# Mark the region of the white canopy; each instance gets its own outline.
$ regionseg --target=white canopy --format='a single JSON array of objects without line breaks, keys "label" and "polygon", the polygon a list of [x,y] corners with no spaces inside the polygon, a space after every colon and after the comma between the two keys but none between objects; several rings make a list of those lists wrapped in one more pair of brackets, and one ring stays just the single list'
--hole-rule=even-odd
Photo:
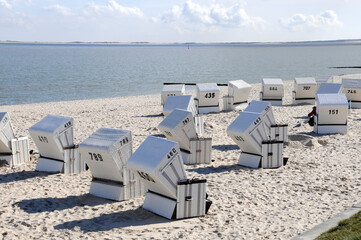
[{"label": "white canopy", "polygon": [[161,103],[162,105],[165,103],[168,96],[175,96],[184,95],[185,91],[185,85],[183,84],[177,84],[173,85],[164,85],[161,94]]},{"label": "white canopy", "polygon": [[251,85],[242,80],[235,80],[233,81],[229,81],[228,86],[228,95],[233,97],[234,104],[240,103],[242,102],[246,102],[247,100],[252,87]]},{"label": "white canopy", "polygon": [[321,84],[317,92],[317,96],[319,94],[333,94],[333,93],[337,94],[342,93],[343,89],[343,88],[342,84],[338,83],[321,83]]},{"label": "white canopy", "polygon": [[79,150],[83,159],[85,160],[95,178],[119,182],[123,182],[122,170],[132,153],[132,136],[131,131],[111,128],[100,128],[79,145]]},{"label": "white canopy", "polygon": [[262,84],[265,85],[270,85],[275,86],[273,85],[283,86],[284,84],[281,78],[263,78],[262,80]]},{"label": "white canopy", "polygon": [[330,105],[334,106],[337,105],[341,105],[348,106],[347,96],[346,98],[345,94],[318,94],[317,97],[317,106],[324,105],[330,106]]},{"label": "white canopy", "polygon": [[197,91],[202,92],[219,92],[220,90],[217,84],[215,83],[197,83],[196,86],[197,87]]},{"label": "white canopy", "polygon": [[158,127],[167,138],[169,140],[174,141],[179,143],[181,149],[185,150],[190,151],[190,139],[197,137],[196,129],[193,116],[192,117],[192,112],[178,109],[176,109],[170,113],[158,126]]},{"label": "white canopy", "polygon": [[262,141],[267,140],[268,138],[264,123],[261,117],[261,113],[241,112],[239,116],[235,119],[227,129],[227,135],[230,136],[241,149],[244,152],[248,153],[261,155],[262,151]]},{"label": "white canopy", "polygon": [[315,77],[316,82],[319,83],[326,83],[331,81],[332,80],[332,76],[326,75],[322,75],[324,76],[319,76]]},{"label": "white canopy", "polygon": [[267,134],[269,134],[270,128],[271,126],[276,124],[276,123],[273,112],[271,103],[267,101],[261,101],[253,100],[247,107],[244,111],[245,112],[261,113],[261,117],[265,125]]},{"label": "white canopy", "polygon": [[185,85],[183,84],[173,84],[171,85],[164,85],[162,91],[163,92],[168,92],[166,93],[175,92],[184,92],[185,90]]},{"label": "white canopy", "polygon": [[342,80],[342,84],[344,88],[361,88],[361,79],[355,79],[347,78],[343,78]]},{"label": "white canopy", "polygon": [[73,118],[69,117],[60,116],[54,115],[48,115],[31,127],[29,128],[29,132],[37,147],[42,157],[63,160],[64,147],[70,147],[74,146],[73,125]]},{"label": "white canopy", "polygon": [[194,103],[193,96],[191,95],[184,95],[182,96],[169,96],[166,101],[163,107],[163,112],[164,116],[168,116],[172,111],[176,109],[180,109],[190,111],[195,115],[196,113],[195,105]]}]

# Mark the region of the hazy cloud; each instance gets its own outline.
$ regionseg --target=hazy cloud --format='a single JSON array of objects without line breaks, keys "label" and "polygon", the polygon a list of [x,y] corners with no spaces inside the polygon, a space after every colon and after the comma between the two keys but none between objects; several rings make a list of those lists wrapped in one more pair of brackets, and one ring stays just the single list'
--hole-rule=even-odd
[{"label": "hazy cloud", "polygon": [[332,10],[327,10],[317,15],[312,15],[296,14],[291,17],[292,18],[285,19],[281,19],[280,21],[282,26],[287,29],[293,31],[303,30],[309,28],[307,29],[312,29],[328,27],[337,27],[342,26],[342,23],[338,18],[337,14]]},{"label": "hazy cloud", "polygon": [[25,25],[25,22],[22,16],[19,16],[15,14],[11,14],[13,15],[3,16],[0,20],[0,25],[2,24],[6,24],[6,26],[21,26]]},{"label": "hazy cloud", "polygon": [[12,3],[8,0],[0,0],[0,5],[4,6],[5,8],[9,8],[9,10],[12,6]]},{"label": "hazy cloud", "polygon": [[62,15],[67,16],[71,15],[72,14],[72,10],[71,9],[61,5],[57,4],[56,5],[52,5],[44,7],[43,9],[49,11],[54,11]]},{"label": "hazy cloud", "polygon": [[174,6],[169,10],[162,15],[160,19],[163,23],[180,23],[185,21],[189,23],[196,24],[200,24],[205,26],[214,27],[220,26],[225,27],[234,27],[249,26],[257,28],[262,28],[265,22],[262,18],[249,16],[240,4],[236,3],[228,7],[224,7],[218,4],[214,4],[209,7],[200,5],[191,1],[187,1],[183,6]]},{"label": "hazy cloud", "polygon": [[[11,8],[12,9],[3,9],[2,11],[0,7],[0,28],[3,35],[4,36],[5,36],[4,32],[6,32],[6,29],[12,29],[25,28],[29,26],[29,22],[31,22],[31,18],[29,15],[19,12],[15,11]],[[7,38],[10,39],[12,38]]]},{"label": "hazy cloud", "polygon": [[114,0],[109,0],[107,4],[105,5],[100,5],[93,2],[89,3],[88,7],[85,11],[85,14],[90,15],[93,13],[100,14],[112,14],[131,15],[139,17],[143,17],[143,13],[139,8],[133,7],[126,7],[119,4]]}]

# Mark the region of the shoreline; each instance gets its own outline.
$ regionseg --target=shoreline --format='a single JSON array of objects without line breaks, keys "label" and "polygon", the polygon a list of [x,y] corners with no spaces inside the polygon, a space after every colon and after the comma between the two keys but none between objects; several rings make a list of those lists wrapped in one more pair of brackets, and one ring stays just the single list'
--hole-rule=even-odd
[{"label": "shoreline", "polygon": [[[254,170],[236,165],[239,157],[240,150],[226,134],[226,129],[239,113],[235,112],[223,112],[204,116],[206,137],[212,137],[212,163],[207,165],[185,166],[188,178],[198,177],[207,179],[207,192],[213,203],[208,214],[204,217],[170,221],[155,215],[141,208],[145,197],[122,202],[115,202],[88,195],[91,178],[90,171],[69,175],[34,172],[36,160],[13,168],[0,166],[0,190],[3,194],[0,213],[3,223],[0,227],[0,233],[7,238],[31,239],[106,238],[176,239],[181,237],[189,239],[215,239],[219,238],[242,239],[290,239],[321,223],[358,202],[361,194],[361,161],[360,157],[361,109],[352,109],[348,119],[349,132],[345,135],[317,135],[312,132],[312,127],[304,125],[298,128],[292,128],[312,110],[312,105],[290,106],[293,80],[284,81],[285,87],[284,107],[272,107],[277,123],[288,123],[290,140],[283,153],[290,158],[287,165],[278,169],[260,169]],[[16,136],[29,135],[27,129],[48,114],[53,114],[74,117],[75,144],[80,143],[101,126],[133,130],[133,153],[147,136],[161,134],[157,128],[161,120],[160,89],[158,94],[123,97],[14,105],[3,105],[1,110],[9,112]],[[249,99],[257,99],[261,84],[253,84]],[[37,150],[30,137],[30,149]],[[341,81],[338,76],[336,82]]]},{"label": "shoreline", "polygon": [[[145,96],[151,96],[160,95],[160,93],[162,89],[160,88],[158,93],[151,94],[135,95],[121,96],[105,98],[95,98],[67,100],[57,101],[42,102],[28,103],[15,104],[5,105],[0,105],[0,107],[4,107],[6,106],[10,107],[13,106],[26,105],[47,104],[53,104],[62,102],[66,102],[70,103],[80,101],[104,100],[106,99],[113,100],[117,99],[128,98]],[[349,78],[361,78],[361,73],[357,73],[355,74],[349,74],[333,75],[334,81],[335,82],[341,83],[341,79],[344,77]],[[261,81],[257,83],[250,83],[250,85],[254,85],[256,86],[262,83],[261,82]],[[295,80],[283,80],[284,83],[288,82],[292,82]],[[195,90],[185,90],[189,93]],[[285,91],[293,91],[291,90],[286,90],[285,88]],[[227,87],[220,87],[221,89]],[[225,91],[227,90],[222,90]]]}]

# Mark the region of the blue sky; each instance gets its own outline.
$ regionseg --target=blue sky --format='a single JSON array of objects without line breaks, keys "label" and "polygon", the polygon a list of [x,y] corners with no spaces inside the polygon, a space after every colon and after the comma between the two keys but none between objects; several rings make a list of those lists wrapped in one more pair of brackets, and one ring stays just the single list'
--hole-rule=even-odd
[{"label": "blue sky", "polygon": [[0,40],[67,42],[72,41],[106,41],[127,42],[142,41],[167,43],[172,42],[240,42],[255,41],[259,42],[323,40],[342,39],[361,39],[361,27],[357,24],[361,23],[361,1],[357,0],[216,0],[176,0],[106,0],[102,1],[76,0],[0,0]]}]

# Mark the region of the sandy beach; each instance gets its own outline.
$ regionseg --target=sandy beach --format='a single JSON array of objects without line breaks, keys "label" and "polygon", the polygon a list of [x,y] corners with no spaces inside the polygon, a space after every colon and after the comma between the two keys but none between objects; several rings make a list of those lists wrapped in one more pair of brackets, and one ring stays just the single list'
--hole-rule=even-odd
[{"label": "sandy beach", "polygon": [[[35,172],[36,160],[11,168],[3,163],[0,168],[0,237],[6,239],[197,239],[290,239],[324,221],[351,206],[361,201],[361,109],[352,109],[348,118],[348,135],[318,135],[312,132],[313,128],[306,124],[294,129],[293,127],[313,109],[310,105],[290,106],[293,81],[285,81],[285,91],[284,106],[273,108],[277,122],[289,124],[290,141],[284,150],[284,155],[289,158],[288,164],[278,169],[250,169],[236,165],[240,152],[239,148],[226,134],[226,129],[239,113],[235,112],[226,112],[205,115],[205,137],[213,137],[212,163],[208,165],[185,166],[189,178],[196,177],[207,179],[207,192],[213,203],[208,214],[204,217],[173,221],[168,220],[142,209],[144,197],[122,202],[116,202],[88,195],[91,178],[91,171],[70,175]],[[158,124],[163,120],[160,94],[150,95],[88,100],[1,106],[0,110],[9,112],[16,136],[29,136],[28,128],[50,113],[74,118],[76,144],[80,143],[100,127],[107,127],[127,129],[133,131],[133,152],[150,135],[159,135]],[[258,99],[261,84],[253,84],[249,100]],[[30,138],[30,148],[37,152],[36,146]],[[340,82],[341,77],[335,77],[336,82]]]}]

